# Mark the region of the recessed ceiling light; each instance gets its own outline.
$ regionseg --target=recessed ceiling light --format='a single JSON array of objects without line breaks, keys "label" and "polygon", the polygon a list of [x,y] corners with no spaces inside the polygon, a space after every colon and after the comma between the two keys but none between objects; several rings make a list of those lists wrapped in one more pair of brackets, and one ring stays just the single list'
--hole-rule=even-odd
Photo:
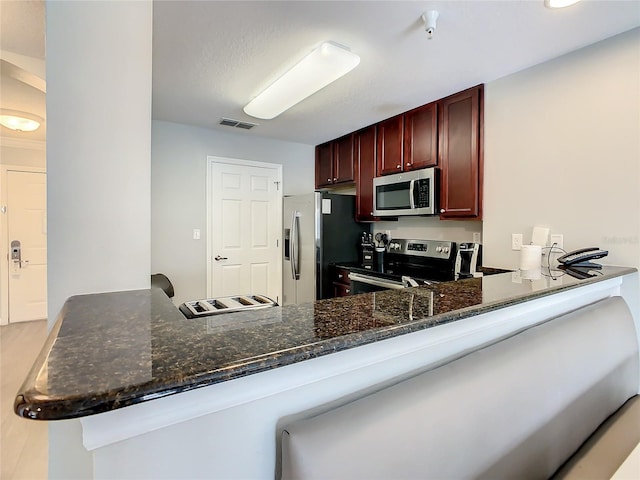
[{"label": "recessed ceiling light", "polygon": [[3,126],[12,130],[19,131],[30,132],[38,129],[43,120],[41,117],[24,112],[16,111],[14,110],[0,109],[0,124]]},{"label": "recessed ceiling light", "polygon": [[545,0],[545,6],[549,8],[555,8],[553,9],[567,7],[579,2],[581,0]]},{"label": "recessed ceiling light", "polygon": [[359,56],[353,53],[349,49],[331,42],[324,42],[251,101],[244,108],[245,113],[256,118],[271,119],[275,117],[349,72],[359,64],[360,60]]}]

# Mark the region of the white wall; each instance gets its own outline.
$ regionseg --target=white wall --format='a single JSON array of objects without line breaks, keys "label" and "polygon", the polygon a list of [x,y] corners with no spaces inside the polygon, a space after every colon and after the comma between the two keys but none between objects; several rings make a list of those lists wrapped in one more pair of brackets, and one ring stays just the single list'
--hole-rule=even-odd
[{"label": "white wall", "polygon": [[486,265],[513,268],[518,266],[518,253],[510,250],[511,233],[523,233],[530,240],[533,225],[548,225],[553,232],[564,234],[565,250],[596,245],[610,251],[603,264],[640,266],[640,28],[580,50],[487,84],[485,90],[485,171],[484,192],[485,210],[483,226]]},{"label": "white wall", "polygon": [[[48,243],[48,299],[49,326],[54,322],[65,299],[74,294],[148,288],[150,255],[150,177],[152,1],[94,2],[47,2],[46,6],[47,96]],[[52,422],[49,427],[49,478],[88,478],[92,476],[92,459],[80,445],[79,420]]]},{"label": "white wall", "polygon": [[426,217],[401,217],[396,221],[384,221],[376,222],[373,227],[374,232],[384,232],[389,229],[392,238],[413,239],[446,240],[457,242],[473,242],[473,233],[482,233],[482,221],[442,221],[438,218]]},{"label": "white wall", "polygon": [[[185,301],[206,297],[206,159],[207,155],[272,163],[283,165],[283,191],[285,195],[313,192],[315,183],[315,151],[314,146],[260,138],[250,132],[224,133],[209,129],[154,120],[152,131],[151,202],[151,273],[164,273],[171,280],[175,290],[174,303],[179,304]],[[193,228],[201,229],[201,240],[192,240]]]},{"label": "white wall", "polygon": [[23,146],[11,139],[4,138],[0,140],[0,164],[4,165],[36,167],[45,168],[46,164],[46,159],[45,144],[38,142],[24,142]]}]

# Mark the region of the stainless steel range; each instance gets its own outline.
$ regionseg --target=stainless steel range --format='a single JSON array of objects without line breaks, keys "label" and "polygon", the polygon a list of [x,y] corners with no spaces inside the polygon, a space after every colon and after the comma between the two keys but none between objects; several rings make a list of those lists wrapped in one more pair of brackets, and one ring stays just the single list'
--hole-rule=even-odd
[{"label": "stainless steel range", "polygon": [[[469,247],[477,252],[481,249],[478,244],[462,244],[458,246],[455,242],[438,240],[394,239],[388,244],[383,263],[378,264],[376,270],[353,269],[349,275],[351,282],[351,290],[353,294],[369,292],[385,289],[397,289],[453,280],[474,275],[459,271],[461,263],[458,258],[458,252],[465,256]],[[473,260],[479,265],[479,258],[477,254]],[[470,262],[462,262],[463,267]],[[474,273],[476,265],[472,266]]]}]

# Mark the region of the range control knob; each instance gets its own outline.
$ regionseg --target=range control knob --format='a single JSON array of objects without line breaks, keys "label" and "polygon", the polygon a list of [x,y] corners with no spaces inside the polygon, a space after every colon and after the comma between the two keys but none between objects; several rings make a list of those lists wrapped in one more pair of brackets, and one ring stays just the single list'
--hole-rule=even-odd
[{"label": "range control knob", "polygon": [[449,252],[449,248],[447,247],[443,247],[442,250],[443,253],[448,254]]},{"label": "range control knob", "polygon": [[440,246],[436,247],[436,251],[437,253],[441,253],[442,252],[442,248],[443,247]]}]

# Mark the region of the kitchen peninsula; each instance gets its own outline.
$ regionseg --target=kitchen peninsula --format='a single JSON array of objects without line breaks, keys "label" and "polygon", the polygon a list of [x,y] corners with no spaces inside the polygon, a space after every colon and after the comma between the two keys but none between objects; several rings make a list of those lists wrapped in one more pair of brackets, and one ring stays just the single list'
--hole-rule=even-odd
[{"label": "kitchen peninsula", "polygon": [[435,365],[549,319],[609,296],[620,295],[633,302],[625,292],[638,286],[635,268],[603,267],[601,275],[581,280],[555,271],[534,280],[523,279],[514,272],[452,282],[331,299],[313,303],[187,320],[159,289],[109,293],[71,297],[65,305],[45,347],[16,398],[15,411],[28,419],[81,421],[83,446],[92,453],[94,478],[274,478],[278,424],[326,410],[425,371]]}]

